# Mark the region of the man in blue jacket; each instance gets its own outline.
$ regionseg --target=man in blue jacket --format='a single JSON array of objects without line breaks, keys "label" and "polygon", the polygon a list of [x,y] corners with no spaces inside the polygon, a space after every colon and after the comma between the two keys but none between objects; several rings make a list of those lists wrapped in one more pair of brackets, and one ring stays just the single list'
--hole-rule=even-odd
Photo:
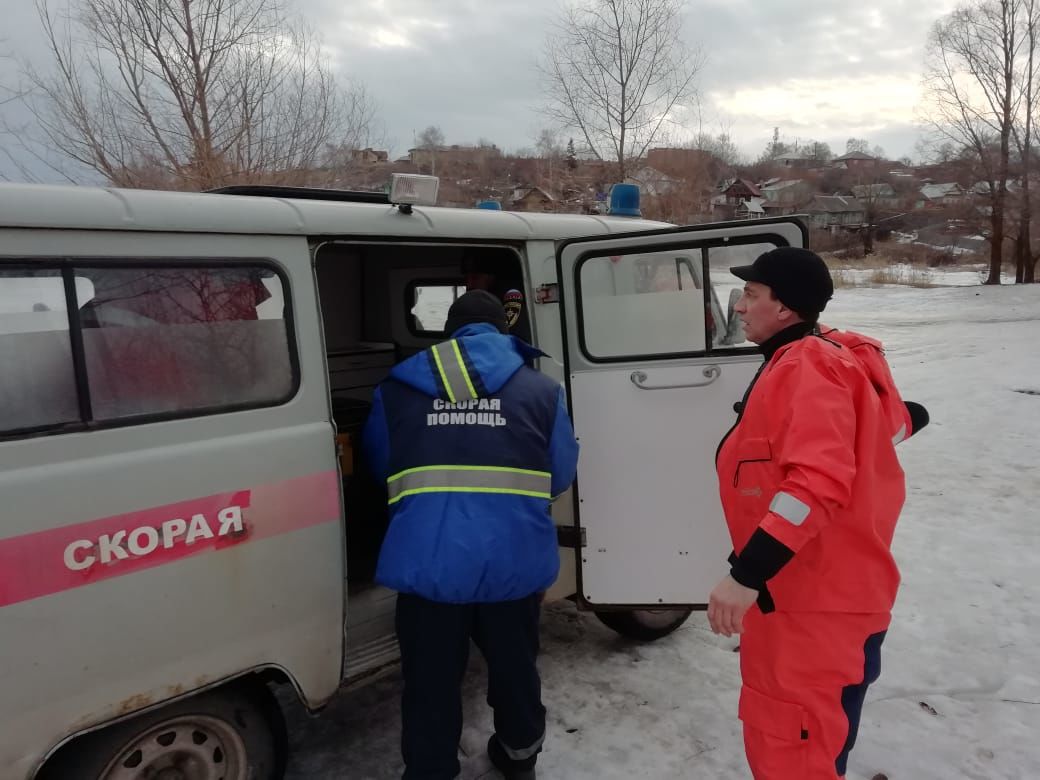
[{"label": "man in blue jacket", "polygon": [[376,582],[398,591],[396,622],[404,678],[402,744],[406,780],[450,780],[460,773],[457,749],[462,728],[461,682],[466,668],[471,637],[485,657],[488,669],[488,701],[494,711],[495,733],[488,742],[489,759],[510,780],[533,780],[535,763],[546,732],[537,666],[540,600],[558,575],[559,562],[556,532],[550,513],[550,501],[568,489],[575,476],[578,451],[561,386],[528,365],[541,352],[509,334],[504,306],[489,292],[474,290],[462,295],[450,308],[445,331],[453,337],[397,365],[376,391],[365,433],[365,451],[375,473],[388,487],[390,523],[377,566]]}]

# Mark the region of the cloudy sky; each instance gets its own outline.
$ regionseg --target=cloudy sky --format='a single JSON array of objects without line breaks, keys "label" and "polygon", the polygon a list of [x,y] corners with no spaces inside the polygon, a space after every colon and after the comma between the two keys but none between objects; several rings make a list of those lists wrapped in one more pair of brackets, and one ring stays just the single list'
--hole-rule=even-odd
[{"label": "cloudy sky", "polygon": [[[839,153],[850,136],[863,137],[884,148],[890,157],[914,156],[918,133],[914,125],[925,39],[932,22],[955,5],[954,0],[877,0],[845,6],[832,0],[689,0],[684,22],[685,40],[702,49],[708,61],[699,78],[705,131],[727,130],[750,158],[760,154],[776,125],[786,140],[823,140]],[[536,67],[550,21],[563,0],[286,0],[318,30],[339,74],[362,81],[378,101],[390,149],[402,154],[426,125],[440,125],[449,143],[467,143],[486,137],[509,151],[530,146],[545,122],[537,110],[543,98]],[[4,0],[0,50],[19,57],[39,58],[42,39],[32,0]],[[16,77],[11,60],[0,61],[0,84]],[[10,119],[21,119],[18,106],[9,104],[0,109]]]}]

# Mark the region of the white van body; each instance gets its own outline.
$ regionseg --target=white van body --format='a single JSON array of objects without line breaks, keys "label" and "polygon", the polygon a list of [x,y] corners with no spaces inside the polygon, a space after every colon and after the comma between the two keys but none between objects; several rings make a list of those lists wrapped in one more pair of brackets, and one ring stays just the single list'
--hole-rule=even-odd
[{"label": "white van body", "polygon": [[[561,538],[561,575],[549,598],[572,597],[613,625],[664,633],[699,606],[725,571],[729,545],[715,483],[714,453],[761,358],[727,323],[729,292],[741,284],[726,271],[777,245],[804,245],[806,232],[795,218],[677,228],[636,218],[514,213],[285,196],[293,193],[210,194],[0,184],[0,516],[0,777],[43,777],[60,757],[102,778],[147,756],[144,727],[172,722],[185,701],[213,704],[232,681],[238,692],[273,681],[290,683],[310,710],[318,710],[346,683],[362,682],[395,663],[394,594],[370,581],[386,503],[366,485],[358,437],[371,392],[395,362],[445,338],[430,302],[462,290],[461,256],[496,257],[522,285],[533,343],[551,356],[537,366],[566,387],[581,454],[576,487],[552,507]],[[249,745],[211,716],[212,736],[245,757]]]}]

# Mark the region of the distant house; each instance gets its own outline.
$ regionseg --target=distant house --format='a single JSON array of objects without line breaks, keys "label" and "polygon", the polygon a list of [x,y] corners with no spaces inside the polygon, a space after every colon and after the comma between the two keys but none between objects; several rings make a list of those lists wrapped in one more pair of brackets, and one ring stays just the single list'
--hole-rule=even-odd
[{"label": "distant house", "polygon": [[388,162],[388,151],[374,150],[369,147],[364,149],[352,149],[350,152],[351,160],[355,162],[359,162],[371,164]]},{"label": "distant house", "polygon": [[765,201],[763,207],[768,215],[775,216],[794,214],[802,209],[813,200],[813,189],[809,182],[801,179],[789,179],[785,180],[773,179],[763,184],[760,190]]},{"label": "distant house", "polygon": [[853,197],[836,195],[832,196],[817,195],[806,210],[810,216],[812,226],[819,228],[827,228],[858,227],[866,221],[866,209],[860,201]]},{"label": "distant house", "polygon": [[819,160],[795,153],[796,154],[781,154],[773,157],[771,161],[773,165],[781,167],[807,170],[819,166],[820,164]]},{"label": "distant house", "polygon": [[458,166],[482,164],[490,160],[500,158],[502,154],[500,149],[493,145],[473,146],[453,144],[449,146],[412,148],[408,150],[409,161],[418,166],[426,166],[433,167],[447,165]]},{"label": "distant house", "polygon": [[741,178],[737,178],[727,183],[724,187],[722,191],[727,200],[735,205],[741,201],[751,197],[761,197],[762,195],[760,188],[749,180]]},{"label": "distant house", "polygon": [[511,209],[516,211],[539,212],[550,212],[555,210],[556,201],[551,194],[538,187],[520,187],[514,189],[510,198]]},{"label": "distant house", "polygon": [[924,207],[938,207],[954,205],[963,201],[965,194],[965,190],[955,182],[928,184],[920,188],[920,198],[917,206]]},{"label": "distant house", "polygon": [[753,198],[764,199],[760,188],[747,179],[738,178],[724,182],[720,194],[712,198],[712,214],[714,219],[737,219],[736,209],[743,203]]},{"label": "distant house", "polygon": [[760,197],[753,197],[743,201],[734,209],[733,219],[760,219],[768,215],[764,207],[765,203],[765,199]]},{"label": "distant house", "polygon": [[[983,196],[989,196],[990,192],[990,184],[986,181],[979,181],[970,187],[967,192],[974,195]],[[1018,192],[1023,188],[1020,182],[1012,179],[1008,179],[1005,184],[1007,192],[1014,193]]]},{"label": "distant house", "polygon": [[901,200],[898,194],[891,184],[885,183],[874,183],[876,184],[857,185],[850,188],[853,196],[868,205],[875,205],[881,208],[897,207]]},{"label": "distant house", "polygon": [[679,178],[706,178],[711,181],[719,180],[727,166],[710,152],[703,150],[665,147],[649,149],[646,158],[646,165],[671,176]]},{"label": "distant house", "polygon": [[644,166],[627,177],[625,182],[637,184],[644,195],[653,196],[664,195],[674,191],[682,185],[682,181],[650,166]]},{"label": "distant house", "polygon": [[842,169],[853,170],[873,167],[877,165],[882,161],[878,158],[862,152],[853,152],[836,158],[832,162],[832,166]]}]

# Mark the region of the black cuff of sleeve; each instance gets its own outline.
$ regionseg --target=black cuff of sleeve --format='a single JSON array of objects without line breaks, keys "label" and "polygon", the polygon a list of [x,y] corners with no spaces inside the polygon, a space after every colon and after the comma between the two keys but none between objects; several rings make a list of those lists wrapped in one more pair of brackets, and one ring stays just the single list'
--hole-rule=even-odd
[{"label": "black cuff of sleeve", "polygon": [[930,420],[930,416],[926,408],[920,404],[915,402],[905,402],[904,404],[908,412],[911,419],[911,429],[909,433],[910,436],[914,435],[927,426]]},{"label": "black cuff of sleeve", "polygon": [[729,560],[731,567],[730,576],[741,585],[760,591],[764,590],[766,582],[774,577],[794,556],[794,552],[759,527],[754,533],[749,541],[739,555],[731,555]]}]

